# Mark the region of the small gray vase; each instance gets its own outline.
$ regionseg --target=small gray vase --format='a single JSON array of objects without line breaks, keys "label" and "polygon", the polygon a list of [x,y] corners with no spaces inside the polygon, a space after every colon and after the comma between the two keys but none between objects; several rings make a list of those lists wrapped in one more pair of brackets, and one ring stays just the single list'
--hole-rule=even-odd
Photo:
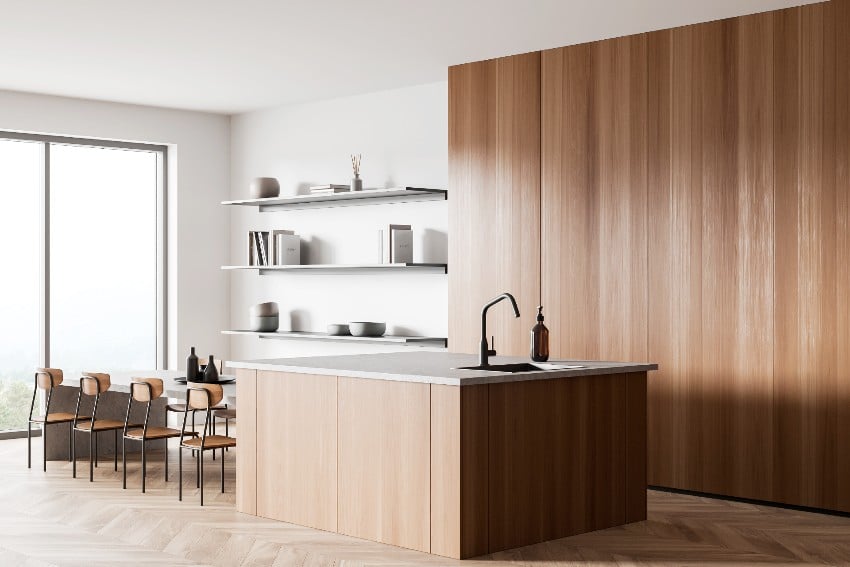
[{"label": "small gray vase", "polygon": [[362,179],[358,176],[360,175],[355,175],[351,182],[351,191],[361,191],[362,189]]}]

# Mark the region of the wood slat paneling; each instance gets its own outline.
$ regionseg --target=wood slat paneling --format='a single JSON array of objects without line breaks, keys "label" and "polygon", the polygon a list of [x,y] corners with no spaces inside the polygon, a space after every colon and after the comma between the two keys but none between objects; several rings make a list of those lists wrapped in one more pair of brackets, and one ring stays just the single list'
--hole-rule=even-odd
[{"label": "wood slat paneling", "polygon": [[647,182],[647,35],[641,35],[542,52],[542,164],[542,296],[553,338],[551,349],[553,357],[596,359],[610,357],[640,361],[646,357],[647,279],[646,230]]},{"label": "wood slat paneling", "polygon": [[449,348],[456,352],[477,352],[480,336],[480,310],[486,301],[507,290],[515,295],[522,315],[518,321],[508,306],[502,304],[490,311],[488,331],[496,337],[496,350],[502,355],[526,355],[529,351],[529,337],[540,295],[540,54],[533,53],[449,68],[449,265]]},{"label": "wood slat paneling", "polygon": [[649,480],[651,484],[850,511],[850,491],[841,480],[850,476],[850,392],[844,343],[850,334],[850,271],[845,265],[850,246],[850,202],[847,195],[850,164],[850,79],[847,62],[850,39],[850,0],[836,1],[546,51],[541,55],[541,176],[542,300],[549,313],[553,358],[650,359],[661,366],[649,379]]},{"label": "wood slat paneling", "polygon": [[337,530],[337,378],[328,376],[259,371],[257,379],[257,514],[264,517],[331,531]]}]

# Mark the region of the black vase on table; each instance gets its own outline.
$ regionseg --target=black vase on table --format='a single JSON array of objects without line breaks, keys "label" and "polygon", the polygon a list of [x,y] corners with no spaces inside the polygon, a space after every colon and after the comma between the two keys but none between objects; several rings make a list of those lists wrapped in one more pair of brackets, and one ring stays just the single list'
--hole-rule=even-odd
[{"label": "black vase on table", "polygon": [[195,353],[195,347],[191,347],[191,351],[186,361],[186,376],[187,382],[197,382],[202,378],[199,374],[199,367],[198,358]]},{"label": "black vase on table", "polygon": [[214,359],[213,355],[209,355],[208,362],[204,370],[203,377],[203,381],[206,383],[217,383],[219,380],[219,376],[217,368]]}]

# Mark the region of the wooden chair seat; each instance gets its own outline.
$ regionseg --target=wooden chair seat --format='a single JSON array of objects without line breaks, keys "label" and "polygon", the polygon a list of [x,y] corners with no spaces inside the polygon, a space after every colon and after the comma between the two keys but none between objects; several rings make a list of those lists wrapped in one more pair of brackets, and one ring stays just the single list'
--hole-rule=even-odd
[{"label": "wooden chair seat", "polygon": [[184,440],[182,444],[185,447],[195,449],[200,449],[203,440],[204,450],[209,450],[236,446],[236,439],[226,436],[212,435],[208,435],[205,439],[195,438]]},{"label": "wooden chair seat", "polygon": [[236,419],[236,409],[214,409],[213,413],[214,417],[222,419]]},{"label": "wooden chair seat", "polygon": [[[169,404],[165,407],[167,411],[176,412],[182,413],[186,411],[186,403],[176,403],[174,404]],[[214,410],[226,410],[226,408],[223,404],[210,409]]]},{"label": "wooden chair seat", "polygon": [[[151,440],[154,439],[160,439],[180,437],[181,433],[180,430],[166,427],[157,427],[149,426],[147,430],[146,436],[143,437],[144,429],[142,428],[129,429],[124,437],[140,440],[145,439]],[[198,434],[195,432],[187,432],[184,434],[193,436]]]},{"label": "wooden chair seat", "polygon": [[[74,421],[75,416],[73,413],[61,412],[48,413],[45,420],[45,416],[35,416],[30,420],[34,423],[65,423]],[[91,416],[79,416],[77,420],[91,419]]]},{"label": "wooden chair seat", "polygon": [[[123,429],[125,424],[122,421],[109,419],[96,419],[94,423],[94,431],[102,431]],[[92,424],[90,420],[83,422],[78,422],[75,429],[81,431],[88,431],[92,430]],[[129,427],[138,427],[138,425],[132,425]]]}]

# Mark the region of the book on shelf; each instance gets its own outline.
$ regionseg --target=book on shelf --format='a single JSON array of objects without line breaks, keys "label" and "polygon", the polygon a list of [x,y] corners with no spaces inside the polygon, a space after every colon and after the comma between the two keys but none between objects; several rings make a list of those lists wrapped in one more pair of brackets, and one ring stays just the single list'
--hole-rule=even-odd
[{"label": "book on shelf", "polygon": [[385,264],[400,263],[411,263],[413,260],[412,247],[412,230],[411,225],[404,225],[390,224],[387,229],[383,229],[379,231],[380,262]]},{"label": "book on shelf", "polygon": [[257,266],[269,265],[269,231],[248,231],[248,265]]}]

